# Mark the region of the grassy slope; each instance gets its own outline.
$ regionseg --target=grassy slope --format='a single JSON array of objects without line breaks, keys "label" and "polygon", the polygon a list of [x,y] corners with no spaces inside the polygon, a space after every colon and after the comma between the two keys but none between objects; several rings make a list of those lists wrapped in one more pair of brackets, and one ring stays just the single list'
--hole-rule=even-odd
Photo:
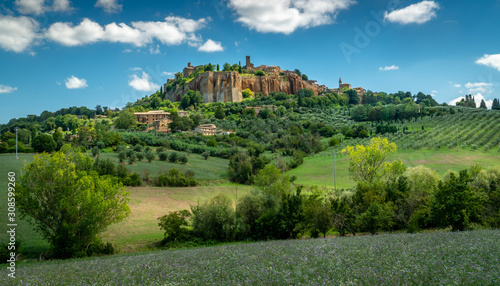
[{"label": "grassy slope", "polygon": [[440,232],[413,234],[387,234],[374,236],[297,240],[289,240],[215,246],[190,249],[180,249],[140,254],[26,264],[17,266],[17,280],[8,280],[6,266],[0,270],[0,286],[12,282],[16,285],[162,285],[247,285],[456,285],[500,285],[500,230],[482,230],[468,232]]},{"label": "grassy slope", "polygon": [[[220,192],[232,195],[238,188],[238,195],[247,194],[251,188],[250,186],[227,185],[202,186],[195,188],[129,188],[131,201],[130,205],[132,212],[127,220],[119,224],[112,226],[106,234],[105,240],[111,241],[124,251],[129,251],[144,247],[150,242],[162,239],[162,233],[157,224],[157,218],[172,210],[187,209],[198,202],[203,202],[216,195]],[[202,180],[216,180],[226,177],[228,160],[212,157],[205,161],[199,154],[189,154],[189,160],[186,165],[155,160],[152,164],[145,161],[133,163],[134,165],[124,164],[132,171],[136,171],[142,176],[144,169],[148,169],[152,177],[156,177],[161,170],[175,167],[181,170],[192,169],[195,173],[196,178]],[[16,231],[17,239],[21,241],[25,257],[37,258],[39,254],[47,249],[49,245],[33,228],[29,222],[20,219]],[[13,171],[19,176],[24,162],[31,162],[33,154],[19,154],[20,159],[15,160],[15,154],[0,154],[0,182],[1,186],[7,186],[7,173]],[[6,229],[7,217],[7,210],[3,206],[0,210],[0,221],[1,225],[0,242],[7,241]],[[0,188],[0,205],[5,206],[7,202],[7,188]],[[118,163],[116,154],[102,152],[101,157],[114,159]]]},{"label": "grassy slope", "polygon": [[118,246],[122,252],[136,251],[139,249],[147,248],[150,243],[159,241],[163,238],[163,233],[159,227],[157,218],[166,214],[170,211],[189,209],[191,205],[195,205],[206,201],[220,193],[226,194],[234,200],[249,193],[252,187],[232,184],[223,185],[203,186],[187,188],[152,188],[146,187],[128,188],[131,200],[129,204],[131,210],[131,214],[125,221],[111,226],[105,234],[105,240],[110,242]]},{"label": "grassy slope", "polygon": [[[438,150],[406,150],[398,151],[389,158],[389,161],[398,160],[402,160],[407,167],[412,167],[420,165],[424,165],[437,171],[440,176],[443,176],[448,170],[457,171],[468,168],[472,165],[477,164],[485,168],[500,168],[500,152],[494,151],[485,152],[481,151],[462,151],[458,152],[454,149]],[[330,187],[334,187],[334,170],[333,153],[326,151],[311,157],[305,158],[304,164],[295,169],[288,172],[288,174],[297,176],[296,183],[307,185],[314,185]],[[350,188],[356,184],[349,177],[348,169],[349,165],[349,157],[341,157],[337,154],[336,158],[337,188]]]}]

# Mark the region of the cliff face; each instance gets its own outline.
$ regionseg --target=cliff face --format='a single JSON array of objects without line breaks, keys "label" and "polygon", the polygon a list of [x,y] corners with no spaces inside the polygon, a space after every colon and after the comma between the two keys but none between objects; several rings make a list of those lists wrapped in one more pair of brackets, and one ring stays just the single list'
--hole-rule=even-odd
[{"label": "cliff face", "polygon": [[265,97],[272,92],[284,92],[288,94],[294,94],[303,88],[311,89],[316,96],[319,90],[317,86],[308,83],[295,73],[291,72],[287,72],[283,75],[273,74],[265,76],[249,76],[245,75],[241,76],[238,72],[207,72],[198,75],[189,82],[185,84],[184,88],[177,87],[166,94],[166,98],[172,101],[180,101],[183,95],[190,90],[199,91],[203,96],[204,103],[221,102],[237,102],[242,100],[242,90],[249,88],[254,93],[261,92]]}]

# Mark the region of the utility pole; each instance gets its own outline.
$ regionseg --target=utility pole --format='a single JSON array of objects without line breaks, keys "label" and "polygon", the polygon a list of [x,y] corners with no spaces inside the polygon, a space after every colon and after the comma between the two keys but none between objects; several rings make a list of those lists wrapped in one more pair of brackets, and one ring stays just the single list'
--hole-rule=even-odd
[{"label": "utility pole", "polygon": [[456,129],[456,133],[457,147],[457,152],[459,152],[459,148],[458,133],[458,126]]},{"label": "utility pole", "polygon": [[18,159],[18,129],[20,129],[16,126],[15,128],[16,132],[16,159]]}]

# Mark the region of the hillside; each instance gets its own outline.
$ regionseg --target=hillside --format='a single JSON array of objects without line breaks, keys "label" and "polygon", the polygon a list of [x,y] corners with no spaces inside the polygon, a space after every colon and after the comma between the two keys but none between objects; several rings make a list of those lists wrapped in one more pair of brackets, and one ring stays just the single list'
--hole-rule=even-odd
[{"label": "hillside", "polygon": [[52,261],[43,263],[19,265],[16,274],[18,278],[13,282],[7,277],[5,266],[1,271],[0,284],[5,285],[147,285],[161,284],[174,285],[345,285],[349,284],[392,285],[498,285],[500,281],[500,248],[498,242],[500,238],[500,230],[482,230],[470,232],[441,232],[414,234],[389,234],[385,235],[305,240],[270,241],[264,242],[226,245],[191,249],[162,251],[141,254],[62,261]]}]

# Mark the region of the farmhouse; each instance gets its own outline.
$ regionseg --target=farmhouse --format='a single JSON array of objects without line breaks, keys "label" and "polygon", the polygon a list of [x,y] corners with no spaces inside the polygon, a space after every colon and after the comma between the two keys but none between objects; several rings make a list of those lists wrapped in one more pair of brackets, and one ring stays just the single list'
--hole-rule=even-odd
[{"label": "farmhouse", "polygon": [[194,132],[199,133],[200,133],[203,135],[216,135],[217,133],[217,129],[215,124],[203,124],[196,127]]}]

